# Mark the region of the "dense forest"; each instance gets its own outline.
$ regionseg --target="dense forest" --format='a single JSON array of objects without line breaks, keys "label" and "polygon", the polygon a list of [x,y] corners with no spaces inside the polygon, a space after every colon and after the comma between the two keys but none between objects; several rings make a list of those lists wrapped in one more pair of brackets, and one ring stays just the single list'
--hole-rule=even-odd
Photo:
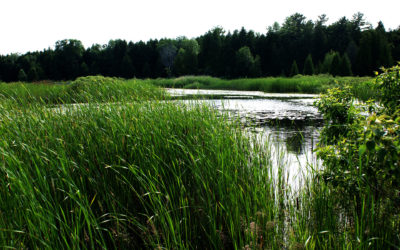
[{"label": "dense forest", "polygon": [[165,39],[134,42],[128,42],[124,40],[112,40],[106,45],[95,44],[85,49],[80,41],[71,39],[57,41],[54,48],[36,52],[29,52],[25,54],[12,54],[0,56],[0,80],[7,82],[14,81],[71,80],[79,76],[92,75],[99,75],[129,78],[151,78],[187,75],[208,75],[227,78],[270,76],[292,76],[298,74],[310,75],[314,74],[349,75],[370,75],[381,66],[391,66],[400,59],[400,27],[394,30],[386,31],[382,21],[375,27],[365,21],[362,13],[355,13],[350,21],[345,17],[327,26],[328,17],[322,14],[316,21],[309,20],[302,14],[296,13],[286,18],[283,24],[275,23],[267,29],[265,35],[244,29],[227,32],[221,27],[215,27],[199,37],[191,39],[181,37],[174,39]]}]

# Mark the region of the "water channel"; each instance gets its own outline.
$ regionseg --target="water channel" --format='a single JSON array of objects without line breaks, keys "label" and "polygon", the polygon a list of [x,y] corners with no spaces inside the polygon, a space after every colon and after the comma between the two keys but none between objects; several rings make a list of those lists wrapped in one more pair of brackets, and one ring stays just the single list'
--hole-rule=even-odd
[{"label": "water channel", "polygon": [[194,100],[207,104],[219,110],[233,114],[240,119],[246,126],[250,130],[254,133],[260,135],[260,139],[264,141],[270,149],[272,157],[273,165],[285,166],[285,177],[293,188],[298,187],[305,174],[312,168],[319,168],[321,163],[317,160],[314,152],[313,152],[318,142],[319,131],[322,127],[322,117],[318,112],[317,108],[313,106],[313,103],[319,95],[303,94],[285,94],[267,93],[255,91],[200,90],[186,89],[167,89],[168,93],[184,102],[190,102]]}]

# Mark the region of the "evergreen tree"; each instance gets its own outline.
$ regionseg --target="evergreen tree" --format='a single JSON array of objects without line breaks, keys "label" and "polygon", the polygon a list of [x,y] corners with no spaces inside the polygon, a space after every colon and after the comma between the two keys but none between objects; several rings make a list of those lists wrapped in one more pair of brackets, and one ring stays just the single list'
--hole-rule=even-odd
[{"label": "evergreen tree", "polygon": [[18,81],[24,82],[27,81],[27,76],[24,70],[22,69],[20,69],[18,73]]},{"label": "evergreen tree", "polygon": [[322,64],[320,69],[320,73],[326,73],[326,74],[330,73],[331,63],[332,65],[332,60],[334,56],[335,52],[333,51],[331,51],[327,53],[326,52],[323,63]]},{"label": "evergreen tree", "polygon": [[390,66],[393,64],[390,46],[388,42],[386,32],[384,26],[382,22],[379,22],[378,25],[375,30],[374,43],[375,50],[374,56],[374,60],[377,64],[376,63],[375,68],[383,66],[386,67]]},{"label": "evergreen tree", "polygon": [[309,74],[330,73],[336,75],[370,75],[382,66],[389,66],[400,59],[400,29],[386,31],[381,21],[374,30],[364,19],[362,13],[356,13],[351,21],[344,17],[330,25],[326,25],[328,18],[323,14],[314,22],[305,18],[302,14],[297,13],[288,17],[281,26],[277,22],[264,34],[257,34],[252,31],[247,31],[243,28],[227,34],[221,27],[217,27],[194,39],[181,38],[132,42],[121,40],[112,40],[106,45],[95,44],[86,50],[80,41],[71,39],[58,41],[54,49],[48,49],[38,52],[29,52],[23,55],[15,54],[0,56],[0,74],[3,81],[18,81],[21,68],[26,73],[27,81],[33,81],[43,79],[59,80],[73,79],[78,76],[100,74],[106,76],[152,78],[170,76],[172,72],[177,75],[194,74],[204,74],[221,77],[258,76],[262,75],[279,76],[283,72],[288,75],[296,74],[294,60],[300,73]]},{"label": "evergreen tree", "polygon": [[27,76],[28,81],[33,82],[31,81],[35,81],[39,79],[39,77],[36,67],[32,66],[29,70]]},{"label": "evergreen tree", "polygon": [[372,75],[372,74],[374,70],[374,65],[372,52],[374,48],[373,43],[373,31],[369,30],[364,32],[363,33],[360,42],[359,48],[357,56],[356,70],[356,74],[361,75]]},{"label": "evergreen tree", "polygon": [[83,54],[85,50],[81,42],[81,41],[70,39],[68,40],[56,41],[55,52],[55,60],[57,69],[56,74],[56,79],[74,79],[79,75],[80,71],[80,66],[82,59]]},{"label": "evergreen tree", "polygon": [[305,60],[303,72],[304,75],[313,75],[315,71],[314,69],[314,65],[313,63],[311,54],[309,54]]},{"label": "evergreen tree", "polygon": [[319,74],[324,73],[320,71],[322,70],[322,65],[321,61],[318,61],[318,63],[315,67],[314,70],[314,74],[317,74],[315,75]]},{"label": "evergreen tree", "polygon": [[345,52],[348,56],[351,64],[355,64],[356,62],[358,50],[358,47],[354,41],[352,40],[347,47]]},{"label": "evergreen tree", "polygon": [[245,77],[252,76],[252,74],[255,70],[254,71],[255,65],[255,60],[249,48],[250,47],[245,46],[241,48],[236,52],[236,73],[238,77]]},{"label": "evergreen tree", "polygon": [[350,76],[352,75],[351,64],[350,60],[346,52],[341,58],[340,65],[340,75],[343,76]]},{"label": "evergreen tree", "polygon": [[177,48],[172,40],[168,39],[167,39],[160,41],[157,46],[158,51],[161,62],[165,69],[167,76],[171,76],[172,72],[172,69],[175,57],[177,54]]},{"label": "evergreen tree", "polygon": [[292,64],[290,72],[290,76],[292,77],[299,74],[299,72],[296,60],[294,60]]},{"label": "evergreen tree", "polygon": [[120,72],[121,70],[121,76],[125,78],[132,78],[134,75],[134,67],[132,61],[128,55],[126,53],[123,58],[121,63],[121,67]]},{"label": "evergreen tree", "polygon": [[183,75],[187,72],[186,69],[185,60],[185,56],[186,52],[184,48],[180,48],[174,60],[174,71],[178,76]]},{"label": "evergreen tree", "polygon": [[174,72],[178,75],[182,75],[195,74],[197,73],[198,63],[197,57],[200,49],[199,50],[199,45],[197,41],[195,40],[189,40],[185,38],[183,39],[178,41],[178,43],[180,43],[181,48],[179,49],[174,61]]},{"label": "evergreen tree", "polygon": [[252,71],[252,77],[257,77],[261,76],[261,60],[259,55],[256,55],[255,60],[254,58],[254,63]]},{"label": "evergreen tree", "polygon": [[340,75],[341,71],[341,60],[340,56],[338,52],[335,52],[333,57],[329,73],[334,76]]},{"label": "evergreen tree", "polygon": [[142,75],[146,77],[149,77],[151,74],[151,70],[150,65],[147,61],[146,63],[144,63],[142,70]]}]

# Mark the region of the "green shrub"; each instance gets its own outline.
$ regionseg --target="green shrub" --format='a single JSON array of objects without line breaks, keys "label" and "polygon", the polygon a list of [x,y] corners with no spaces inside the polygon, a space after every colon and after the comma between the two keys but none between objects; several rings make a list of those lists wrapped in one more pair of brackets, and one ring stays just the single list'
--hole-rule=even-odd
[{"label": "green shrub", "polygon": [[[317,150],[318,156],[323,159],[325,168],[323,171],[322,176],[327,183],[333,187],[332,192],[342,199],[340,204],[347,212],[346,216],[357,222],[365,223],[364,228],[368,227],[369,232],[375,236],[394,240],[400,227],[400,222],[397,218],[400,214],[400,137],[399,88],[400,83],[398,75],[399,70],[398,66],[386,70],[377,77],[375,86],[381,93],[379,97],[383,106],[379,106],[371,100],[364,104],[356,104],[351,88],[346,86],[329,90],[316,104],[319,110],[324,116],[326,124],[321,133],[321,141]],[[366,234],[361,232],[360,237]]]},{"label": "green shrub", "polygon": [[400,104],[400,64],[388,69],[382,68],[383,73],[377,76],[376,83],[377,89],[380,93],[379,97],[381,102],[384,106],[386,110],[389,114],[393,114],[399,110]]}]

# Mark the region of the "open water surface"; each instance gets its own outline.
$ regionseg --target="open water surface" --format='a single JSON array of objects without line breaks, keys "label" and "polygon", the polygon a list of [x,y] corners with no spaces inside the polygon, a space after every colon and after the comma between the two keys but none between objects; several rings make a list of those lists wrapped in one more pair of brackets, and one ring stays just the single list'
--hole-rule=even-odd
[{"label": "open water surface", "polygon": [[168,93],[184,102],[190,103],[194,100],[208,104],[217,109],[231,113],[237,118],[241,119],[248,129],[257,134],[266,146],[270,147],[272,157],[273,165],[278,166],[285,166],[285,177],[293,188],[301,185],[301,180],[311,168],[319,168],[320,164],[315,155],[314,150],[318,141],[319,132],[322,127],[322,118],[317,109],[313,104],[318,95],[305,94],[284,94],[266,93],[255,91],[202,90],[183,89],[167,89]]}]

